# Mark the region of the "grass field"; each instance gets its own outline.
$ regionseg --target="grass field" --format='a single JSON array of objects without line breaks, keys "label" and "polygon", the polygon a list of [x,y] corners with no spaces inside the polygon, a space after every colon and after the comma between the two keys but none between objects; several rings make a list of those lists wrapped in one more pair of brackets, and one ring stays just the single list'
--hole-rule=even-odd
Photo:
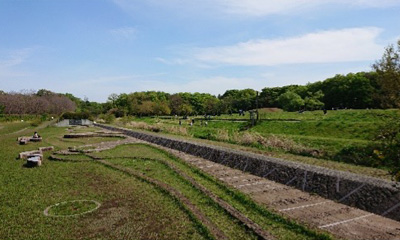
[{"label": "grass field", "polygon": [[[99,138],[65,139],[61,136],[71,131],[76,132],[94,131],[98,129],[70,129],[40,126],[35,128],[26,123],[0,123],[0,154],[1,158],[0,167],[1,174],[0,197],[0,239],[213,239],[213,235],[208,226],[179,199],[152,181],[163,183],[178,191],[198,209],[200,215],[204,215],[229,239],[257,239],[256,234],[227,212],[185,178],[182,173],[193,179],[232,206],[278,239],[331,239],[329,235],[306,228],[282,217],[256,204],[244,195],[226,186],[209,176],[189,166],[179,159],[163,151],[144,144],[130,144],[88,155],[81,153],[66,156],[54,154],[67,161],[52,161],[48,159],[51,153],[46,153],[43,165],[38,168],[24,168],[24,161],[15,159],[19,152],[36,149],[42,146],[53,146],[58,150],[116,140],[112,138]],[[16,141],[17,136],[31,135],[36,129],[43,138],[43,142],[18,145]],[[102,204],[97,210],[81,215],[79,213],[88,211],[95,206],[91,200]],[[44,210],[55,205],[57,208],[50,208],[49,213],[62,215],[62,217],[45,216]],[[93,157],[101,158],[103,162],[93,160]],[[68,218],[68,214],[75,215]]]},{"label": "grass field", "polygon": [[[132,118],[119,120],[115,124],[136,129],[141,129],[197,139],[203,139],[232,144],[242,147],[248,148],[252,151],[261,151],[265,154],[311,163],[341,170],[348,170],[359,173],[364,174],[363,168],[357,169],[356,165],[363,165],[367,167],[371,167],[370,163],[348,157],[342,152],[355,147],[363,148],[372,144],[380,129],[389,119],[400,119],[400,110],[335,110],[323,115],[323,111],[310,111],[301,113],[277,111],[261,111],[260,120],[255,126],[249,126],[248,115],[244,116],[225,115],[213,117],[206,122],[197,116],[193,125],[189,124],[192,119],[182,120],[182,126],[177,118]],[[367,175],[382,177],[388,179],[385,166],[372,166],[381,168],[383,172],[365,169]],[[244,121],[230,121],[229,119],[242,120]],[[344,165],[340,162],[353,163]]]},{"label": "grass field", "polygon": [[[23,162],[15,158],[20,151],[30,150],[42,146],[48,146],[55,137],[60,140],[54,144],[59,149],[64,149],[72,144],[61,141],[65,128],[43,128],[39,131],[45,140],[41,143],[30,144],[22,146],[16,143],[15,138],[21,133],[8,136],[2,135],[0,152],[1,160],[0,167],[2,172],[1,176],[0,196],[1,200],[0,209],[2,216],[0,220],[0,239],[86,239],[90,238],[103,239],[201,239],[206,238],[200,232],[197,226],[175,201],[147,184],[139,180],[109,169],[89,161],[76,163],[70,162],[56,162],[45,160],[42,167],[30,169],[23,167]],[[54,218],[44,216],[43,211],[46,207],[61,202],[83,199],[96,200],[102,203],[101,209],[88,215],[68,218]],[[32,129],[22,132],[26,134],[32,133]],[[12,123],[12,128],[17,126]]]}]

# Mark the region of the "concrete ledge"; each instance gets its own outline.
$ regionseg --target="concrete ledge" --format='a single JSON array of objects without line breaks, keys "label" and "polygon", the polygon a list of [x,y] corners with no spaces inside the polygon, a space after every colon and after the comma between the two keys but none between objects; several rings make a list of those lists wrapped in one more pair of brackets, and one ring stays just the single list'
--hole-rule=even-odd
[{"label": "concrete ledge", "polygon": [[67,138],[83,138],[100,137],[114,137],[125,138],[125,136],[121,134],[109,133],[72,133],[70,134],[66,134],[62,137]]},{"label": "concrete ledge", "polygon": [[99,124],[94,125],[110,130],[122,132],[123,134],[163,146],[177,150],[237,169],[284,184],[288,185],[307,192],[315,193],[323,197],[334,200],[347,205],[355,207],[390,218],[395,220],[400,221],[400,189],[392,182],[365,176],[299,163],[231,149],[169,138],[150,133],[146,133],[120,128]]}]

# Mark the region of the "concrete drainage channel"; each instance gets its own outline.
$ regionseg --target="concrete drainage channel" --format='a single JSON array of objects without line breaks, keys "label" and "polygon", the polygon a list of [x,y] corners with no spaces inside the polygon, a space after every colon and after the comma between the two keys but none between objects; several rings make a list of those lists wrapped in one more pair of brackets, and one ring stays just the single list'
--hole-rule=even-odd
[{"label": "concrete drainage channel", "polygon": [[378,179],[304,164],[291,162],[284,160],[264,156],[220,147],[190,142],[158,136],[154,134],[138,132],[126,129],[99,124],[95,124],[96,126],[115,131],[121,132],[127,135],[149,142],[193,155],[236,169],[283,184],[294,187],[303,191],[310,192],[346,205],[351,206],[396,220],[400,222],[400,189],[394,186],[393,183]]}]

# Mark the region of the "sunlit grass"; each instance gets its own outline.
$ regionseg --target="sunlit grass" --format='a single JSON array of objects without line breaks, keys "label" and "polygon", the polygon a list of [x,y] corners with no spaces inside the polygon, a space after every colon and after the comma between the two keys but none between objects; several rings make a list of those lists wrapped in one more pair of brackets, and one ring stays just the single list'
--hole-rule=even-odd
[{"label": "sunlit grass", "polygon": [[[22,151],[36,149],[40,146],[52,145],[59,149],[65,149],[72,144],[60,140],[66,129],[49,127],[39,130],[44,142],[19,145],[15,140],[15,136],[1,135],[0,142],[0,172],[0,200],[0,239],[123,239],[202,239],[206,237],[201,234],[195,224],[190,218],[173,199],[144,182],[89,161],[76,163],[70,162],[49,161],[46,154],[42,166],[37,168],[23,168],[24,161],[16,160],[18,153]],[[43,212],[47,207],[62,202],[82,199],[95,200],[102,204],[98,210],[85,215],[68,218],[62,218],[46,217]],[[14,130],[4,129],[6,133]]]}]

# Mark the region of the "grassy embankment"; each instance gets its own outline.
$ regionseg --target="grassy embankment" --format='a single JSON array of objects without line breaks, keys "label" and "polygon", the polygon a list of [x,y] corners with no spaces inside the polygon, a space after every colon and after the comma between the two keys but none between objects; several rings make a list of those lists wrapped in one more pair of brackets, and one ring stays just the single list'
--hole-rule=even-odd
[{"label": "grassy embankment", "polygon": [[[66,149],[73,146],[78,147],[84,144],[116,140],[108,138],[62,139],[63,134],[67,133],[66,129],[53,127],[41,128],[39,132],[43,138],[43,142],[19,146],[15,140],[17,136],[30,135],[37,128],[21,123],[0,123],[0,150],[1,162],[0,211],[3,215],[0,219],[0,239],[7,239],[124,239],[206,239],[210,237],[204,226],[200,223],[175,199],[147,182],[111,168],[102,165],[83,155],[67,156],[76,162],[60,162],[47,160],[49,153],[46,154],[44,164],[39,168],[23,168],[23,161],[14,159],[19,152],[36,149],[41,146],[55,146],[57,150]],[[171,156],[164,152],[145,145],[127,145],[96,154],[114,164],[144,173],[150,177],[167,183],[180,191],[187,197],[231,239],[252,239],[256,236],[191,185],[161,161],[169,161],[202,184],[280,239],[327,239],[328,237],[307,229],[270,212],[266,209],[257,205],[245,196],[221,184],[214,179],[188,166],[180,160]],[[46,207],[62,202],[74,200],[95,200],[102,204],[98,210],[88,214],[72,217],[45,217],[43,211]],[[64,212],[69,210],[60,209]]]},{"label": "grassy embankment", "polygon": [[[245,121],[241,122],[231,121],[226,119],[240,119],[247,120],[249,116],[234,116],[226,115],[215,117],[208,121],[207,127],[201,120],[196,120],[193,126],[189,126],[189,120],[182,120],[182,126],[178,125],[178,119],[148,118],[139,118],[121,119],[115,124],[138,129],[142,129],[193,138],[209,140],[233,144],[226,146],[245,149],[291,160],[295,160],[341,170],[349,170],[353,172],[386,178],[390,178],[383,165],[373,169],[358,167],[356,165],[372,166],[368,162],[364,162],[357,159],[352,160],[351,156],[347,157],[344,153],[349,148],[351,153],[353,147],[364,147],[372,143],[379,130],[380,126],[390,119],[400,115],[400,110],[339,110],[337,111],[329,111],[325,116],[321,110],[301,113],[294,113],[278,111],[260,113],[262,121],[253,127],[249,127],[249,123]],[[333,161],[320,161],[322,159]],[[353,164],[344,164],[343,162],[351,163]]]}]

